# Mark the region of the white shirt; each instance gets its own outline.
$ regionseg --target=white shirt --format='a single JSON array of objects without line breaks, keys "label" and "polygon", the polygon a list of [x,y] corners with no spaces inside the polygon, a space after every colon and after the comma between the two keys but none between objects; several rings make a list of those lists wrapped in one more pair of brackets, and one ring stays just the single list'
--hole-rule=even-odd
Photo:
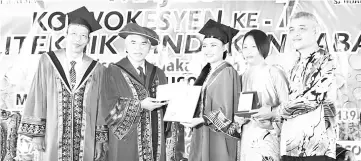
[{"label": "white shirt", "polygon": [[144,69],[143,70],[144,75],[146,73],[145,70],[146,70],[145,67],[145,60],[142,64],[141,62],[141,65],[139,65],[139,64],[135,62],[130,58],[128,56],[128,58],[130,62],[136,70],[139,76],[140,72],[138,68],[140,66]]}]

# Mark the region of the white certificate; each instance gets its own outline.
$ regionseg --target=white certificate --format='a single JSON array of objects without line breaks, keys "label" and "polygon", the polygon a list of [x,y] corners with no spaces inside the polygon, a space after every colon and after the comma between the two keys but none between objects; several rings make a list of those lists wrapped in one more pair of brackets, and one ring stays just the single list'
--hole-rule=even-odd
[{"label": "white certificate", "polygon": [[[202,87],[201,86],[179,85],[178,87],[176,84],[172,90],[171,89],[168,98],[169,98],[169,102],[164,117],[164,121],[177,122],[191,122],[195,112]],[[162,94],[160,95],[162,99],[168,97],[163,95],[165,95],[166,94]],[[169,86],[167,87],[171,87],[173,86]],[[164,90],[167,91],[169,90]],[[158,95],[157,98],[158,100]]]},{"label": "white certificate", "polygon": [[177,97],[177,92],[174,92],[181,90],[186,84],[177,83],[174,83],[170,84],[158,85],[157,88],[156,99],[160,101],[166,100],[170,100],[175,97]]}]

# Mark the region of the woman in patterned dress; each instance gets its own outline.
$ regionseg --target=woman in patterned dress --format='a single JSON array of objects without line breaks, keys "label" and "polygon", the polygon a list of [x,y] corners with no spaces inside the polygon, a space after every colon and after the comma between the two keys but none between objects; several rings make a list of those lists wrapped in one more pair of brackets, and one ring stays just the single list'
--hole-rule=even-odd
[{"label": "woman in patterned dress", "polygon": [[[242,47],[242,52],[248,66],[248,68],[242,75],[242,92],[248,92],[253,91],[257,92],[258,102],[258,107],[268,108],[270,110],[270,106],[277,106],[283,102],[288,102],[288,82],[283,71],[276,67],[266,64],[265,59],[268,55],[270,47],[270,42],[266,34],[260,30],[251,30],[245,34]],[[280,161],[279,150],[279,142],[280,124],[272,121],[276,120],[273,118],[268,118],[266,119],[253,119],[247,124],[243,126],[240,150],[240,161],[262,161],[264,160],[275,161]]]}]

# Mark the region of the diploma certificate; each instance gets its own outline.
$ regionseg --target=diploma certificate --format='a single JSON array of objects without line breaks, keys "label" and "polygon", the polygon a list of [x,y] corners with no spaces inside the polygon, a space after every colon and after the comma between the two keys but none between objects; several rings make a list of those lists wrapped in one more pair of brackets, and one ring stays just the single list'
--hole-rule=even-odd
[{"label": "diploma certificate", "polygon": [[[193,116],[196,109],[202,87],[200,86],[192,86],[184,84],[175,85],[170,84],[169,86],[165,86],[161,87],[156,91],[160,93],[159,94],[159,96],[157,93],[157,99],[161,99],[162,100],[166,99],[170,101],[169,102],[164,116],[164,121],[175,122],[191,122]],[[167,92],[168,93],[163,93],[163,92]]]}]

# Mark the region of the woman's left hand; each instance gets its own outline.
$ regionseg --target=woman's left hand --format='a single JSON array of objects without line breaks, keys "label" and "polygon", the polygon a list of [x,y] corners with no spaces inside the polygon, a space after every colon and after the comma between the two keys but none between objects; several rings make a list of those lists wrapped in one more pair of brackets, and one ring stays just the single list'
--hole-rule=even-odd
[{"label": "woman's left hand", "polygon": [[204,123],[204,119],[200,117],[201,118],[193,118],[191,122],[182,122],[181,124],[185,126],[186,127],[192,128],[202,123]]},{"label": "woman's left hand", "polygon": [[265,129],[272,130],[274,129],[271,119],[266,119],[262,120],[254,119],[254,120],[256,123],[258,127]]},{"label": "woman's left hand", "polygon": [[275,112],[276,111],[271,111],[271,106],[262,106],[261,108],[254,110],[250,111],[253,112],[258,112],[254,114],[253,113],[252,117],[259,120],[265,120],[273,118],[277,116]]}]

